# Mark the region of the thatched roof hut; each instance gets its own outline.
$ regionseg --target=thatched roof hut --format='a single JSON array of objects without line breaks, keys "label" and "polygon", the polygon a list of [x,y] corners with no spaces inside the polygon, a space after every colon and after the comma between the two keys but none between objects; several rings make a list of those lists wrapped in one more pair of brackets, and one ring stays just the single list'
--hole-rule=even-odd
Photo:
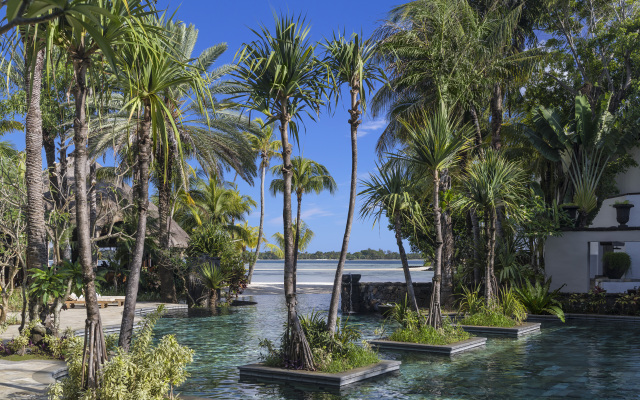
[{"label": "thatched roof hut", "polygon": [[[95,192],[97,209],[96,220],[96,231],[104,235],[108,233],[110,227],[123,222],[125,210],[133,205],[133,189],[120,177],[105,177],[101,179],[97,179],[96,183],[88,182],[88,186],[95,184]],[[71,214],[72,225],[75,223],[75,199],[71,190],[74,186],[73,158],[69,158],[65,173],[59,163],[56,164],[56,177],[63,188],[59,193],[66,193],[63,209]],[[187,248],[189,240],[189,236],[175,221],[170,220],[170,248]],[[45,197],[48,201],[46,203],[49,210],[53,209],[54,201],[54,196],[49,190],[48,171],[45,171]],[[155,204],[149,203],[149,217],[153,219],[159,219],[159,211]],[[157,238],[157,232],[153,232],[154,228],[148,225],[148,235]],[[102,165],[96,164],[97,176],[109,175],[100,171]],[[90,165],[87,165],[87,175],[90,176]]]}]

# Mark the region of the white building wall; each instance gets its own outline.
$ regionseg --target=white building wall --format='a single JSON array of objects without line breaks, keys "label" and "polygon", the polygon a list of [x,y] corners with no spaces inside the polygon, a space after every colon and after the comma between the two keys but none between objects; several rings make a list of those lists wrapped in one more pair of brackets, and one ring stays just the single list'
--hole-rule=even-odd
[{"label": "white building wall", "polygon": [[[581,293],[588,292],[590,288],[591,278],[595,275],[590,269],[590,258],[595,257],[590,249],[590,242],[627,242],[624,249],[630,254],[632,263],[630,275],[626,278],[640,279],[640,275],[636,275],[640,270],[640,230],[615,230],[607,231],[589,230],[587,231],[564,231],[560,237],[548,237],[545,246],[545,274],[552,279],[551,290],[558,288],[565,284],[562,292],[577,292]],[[640,282],[635,284],[640,287]]]}]

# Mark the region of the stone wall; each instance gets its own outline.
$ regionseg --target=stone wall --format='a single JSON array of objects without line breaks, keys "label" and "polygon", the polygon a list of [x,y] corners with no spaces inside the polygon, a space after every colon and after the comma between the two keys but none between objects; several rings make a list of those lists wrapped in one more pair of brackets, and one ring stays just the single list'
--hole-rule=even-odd
[{"label": "stone wall", "polygon": [[[350,312],[374,312],[378,311],[378,305],[383,304],[393,304],[405,301],[406,291],[406,283],[402,282],[379,282],[369,283],[351,282],[347,279],[342,286],[342,309],[343,313]],[[417,302],[420,307],[428,307],[430,299],[432,283],[413,283],[415,293]]]}]

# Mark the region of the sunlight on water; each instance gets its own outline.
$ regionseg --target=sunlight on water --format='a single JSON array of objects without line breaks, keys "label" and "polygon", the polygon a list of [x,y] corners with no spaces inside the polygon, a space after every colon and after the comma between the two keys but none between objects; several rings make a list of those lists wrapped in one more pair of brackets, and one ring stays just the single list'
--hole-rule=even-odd
[{"label": "sunlight on water", "polygon": [[[210,316],[206,310],[176,313],[160,320],[156,329],[156,335],[175,334],[180,342],[196,350],[194,363],[190,367],[191,378],[180,388],[184,395],[221,399],[253,398],[262,399],[386,399],[390,398],[407,399],[439,398],[454,399],[484,398],[491,399],[578,398],[595,398],[637,399],[640,392],[640,324],[609,322],[604,323],[571,321],[567,324],[552,322],[543,324],[542,333],[523,339],[488,339],[487,348],[451,359],[407,353],[383,352],[382,358],[403,360],[403,365],[398,373],[345,388],[339,393],[317,392],[313,388],[271,383],[240,383],[236,366],[258,361],[258,342],[260,338],[278,339],[282,332],[286,309],[283,296],[252,296],[244,299],[257,301],[258,305],[232,308],[227,314]],[[299,295],[301,314],[328,309],[329,295]],[[378,315],[351,315],[349,322],[357,325],[369,339],[382,320]]]}]

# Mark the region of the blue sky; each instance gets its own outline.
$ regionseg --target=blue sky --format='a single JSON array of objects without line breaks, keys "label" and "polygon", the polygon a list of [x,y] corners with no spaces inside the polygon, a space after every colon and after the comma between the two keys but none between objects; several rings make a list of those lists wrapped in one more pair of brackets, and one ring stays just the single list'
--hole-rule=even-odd
[{"label": "blue sky", "polygon": [[[378,0],[273,1],[253,0],[219,1],[199,0],[159,0],[158,8],[167,8],[171,15],[177,8],[176,19],[193,24],[200,30],[194,56],[207,47],[223,42],[228,43],[228,50],[221,58],[218,65],[232,62],[236,52],[243,43],[253,40],[255,36],[250,29],[256,29],[261,22],[271,29],[273,25],[273,12],[287,12],[305,15],[310,28],[310,39],[315,42],[331,36],[334,31],[361,32],[368,37],[393,6],[400,3]],[[338,185],[338,192],[333,196],[327,193],[305,195],[302,205],[302,218],[315,233],[315,237],[307,251],[340,251],[348,206],[351,159],[349,120],[346,97],[329,113],[324,109],[316,122],[305,119],[306,131],[300,134],[300,146],[294,148],[294,155],[302,155],[326,166]],[[361,220],[356,213],[352,230],[349,249],[352,252],[368,248],[397,251],[395,236],[386,228],[387,220],[373,228],[373,220]],[[358,178],[366,178],[375,168],[375,144],[386,123],[383,119],[373,119],[366,114],[359,129],[358,149],[359,153]],[[282,196],[274,197],[266,193],[265,233],[268,241],[275,232],[282,232]],[[238,181],[240,192],[250,195],[259,203],[259,178],[254,186]],[[14,143],[19,150],[25,150],[24,132],[15,132],[4,137]],[[250,225],[257,226],[259,222],[259,206],[247,218]],[[267,189],[272,176],[267,174]],[[229,180],[234,179],[231,173],[224,177]],[[108,156],[103,162],[111,164]]]},{"label": "blue sky", "polygon": [[[225,41],[229,48],[221,60],[222,64],[231,61],[243,42],[249,42],[255,37],[250,28],[256,29],[261,22],[271,29],[273,25],[273,10],[305,15],[310,26],[311,40],[318,41],[331,36],[334,30],[343,30],[348,34],[362,31],[366,36],[370,35],[392,6],[399,3],[387,1],[335,1],[265,1],[261,0],[215,1],[193,0],[174,1],[160,0],[158,7],[168,7],[172,11],[179,7],[176,15],[179,20],[193,24],[200,30],[195,55],[207,47]],[[310,194],[303,197],[302,212],[303,219],[317,235],[307,251],[321,251],[340,250],[348,206],[351,156],[347,107],[343,100],[332,114],[323,111],[316,123],[306,119],[306,132],[300,136],[300,148],[295,148],[294,153],[299,154],[325,165],[338,184],[340,190],[333,196],[327,193],[319,195]],[[370,248],[398,251],[394,235],[386,229],[386,222],[373,228],[373,220],[362,220],[356,216],[350,242],[350,252]],[[369,172],[374,170],[376,140],[385,125],[385,120],[373,120],[366,115],[359,130],[359,178],[367,177]],[[273,233],[282,231],[282,196],[276,198],[266,193],[265,233],[268,239]],[[252,187],[241,181],[239,188],[242,193],[251,195],[258,203],[259,199],[259,181]],[[257,226],[259,219],[259,208],[248,219],[250,225]],[[267,175],[267,187],[272,176]],[[234,175],[230,174],[225,178],[232,179]]]}]

